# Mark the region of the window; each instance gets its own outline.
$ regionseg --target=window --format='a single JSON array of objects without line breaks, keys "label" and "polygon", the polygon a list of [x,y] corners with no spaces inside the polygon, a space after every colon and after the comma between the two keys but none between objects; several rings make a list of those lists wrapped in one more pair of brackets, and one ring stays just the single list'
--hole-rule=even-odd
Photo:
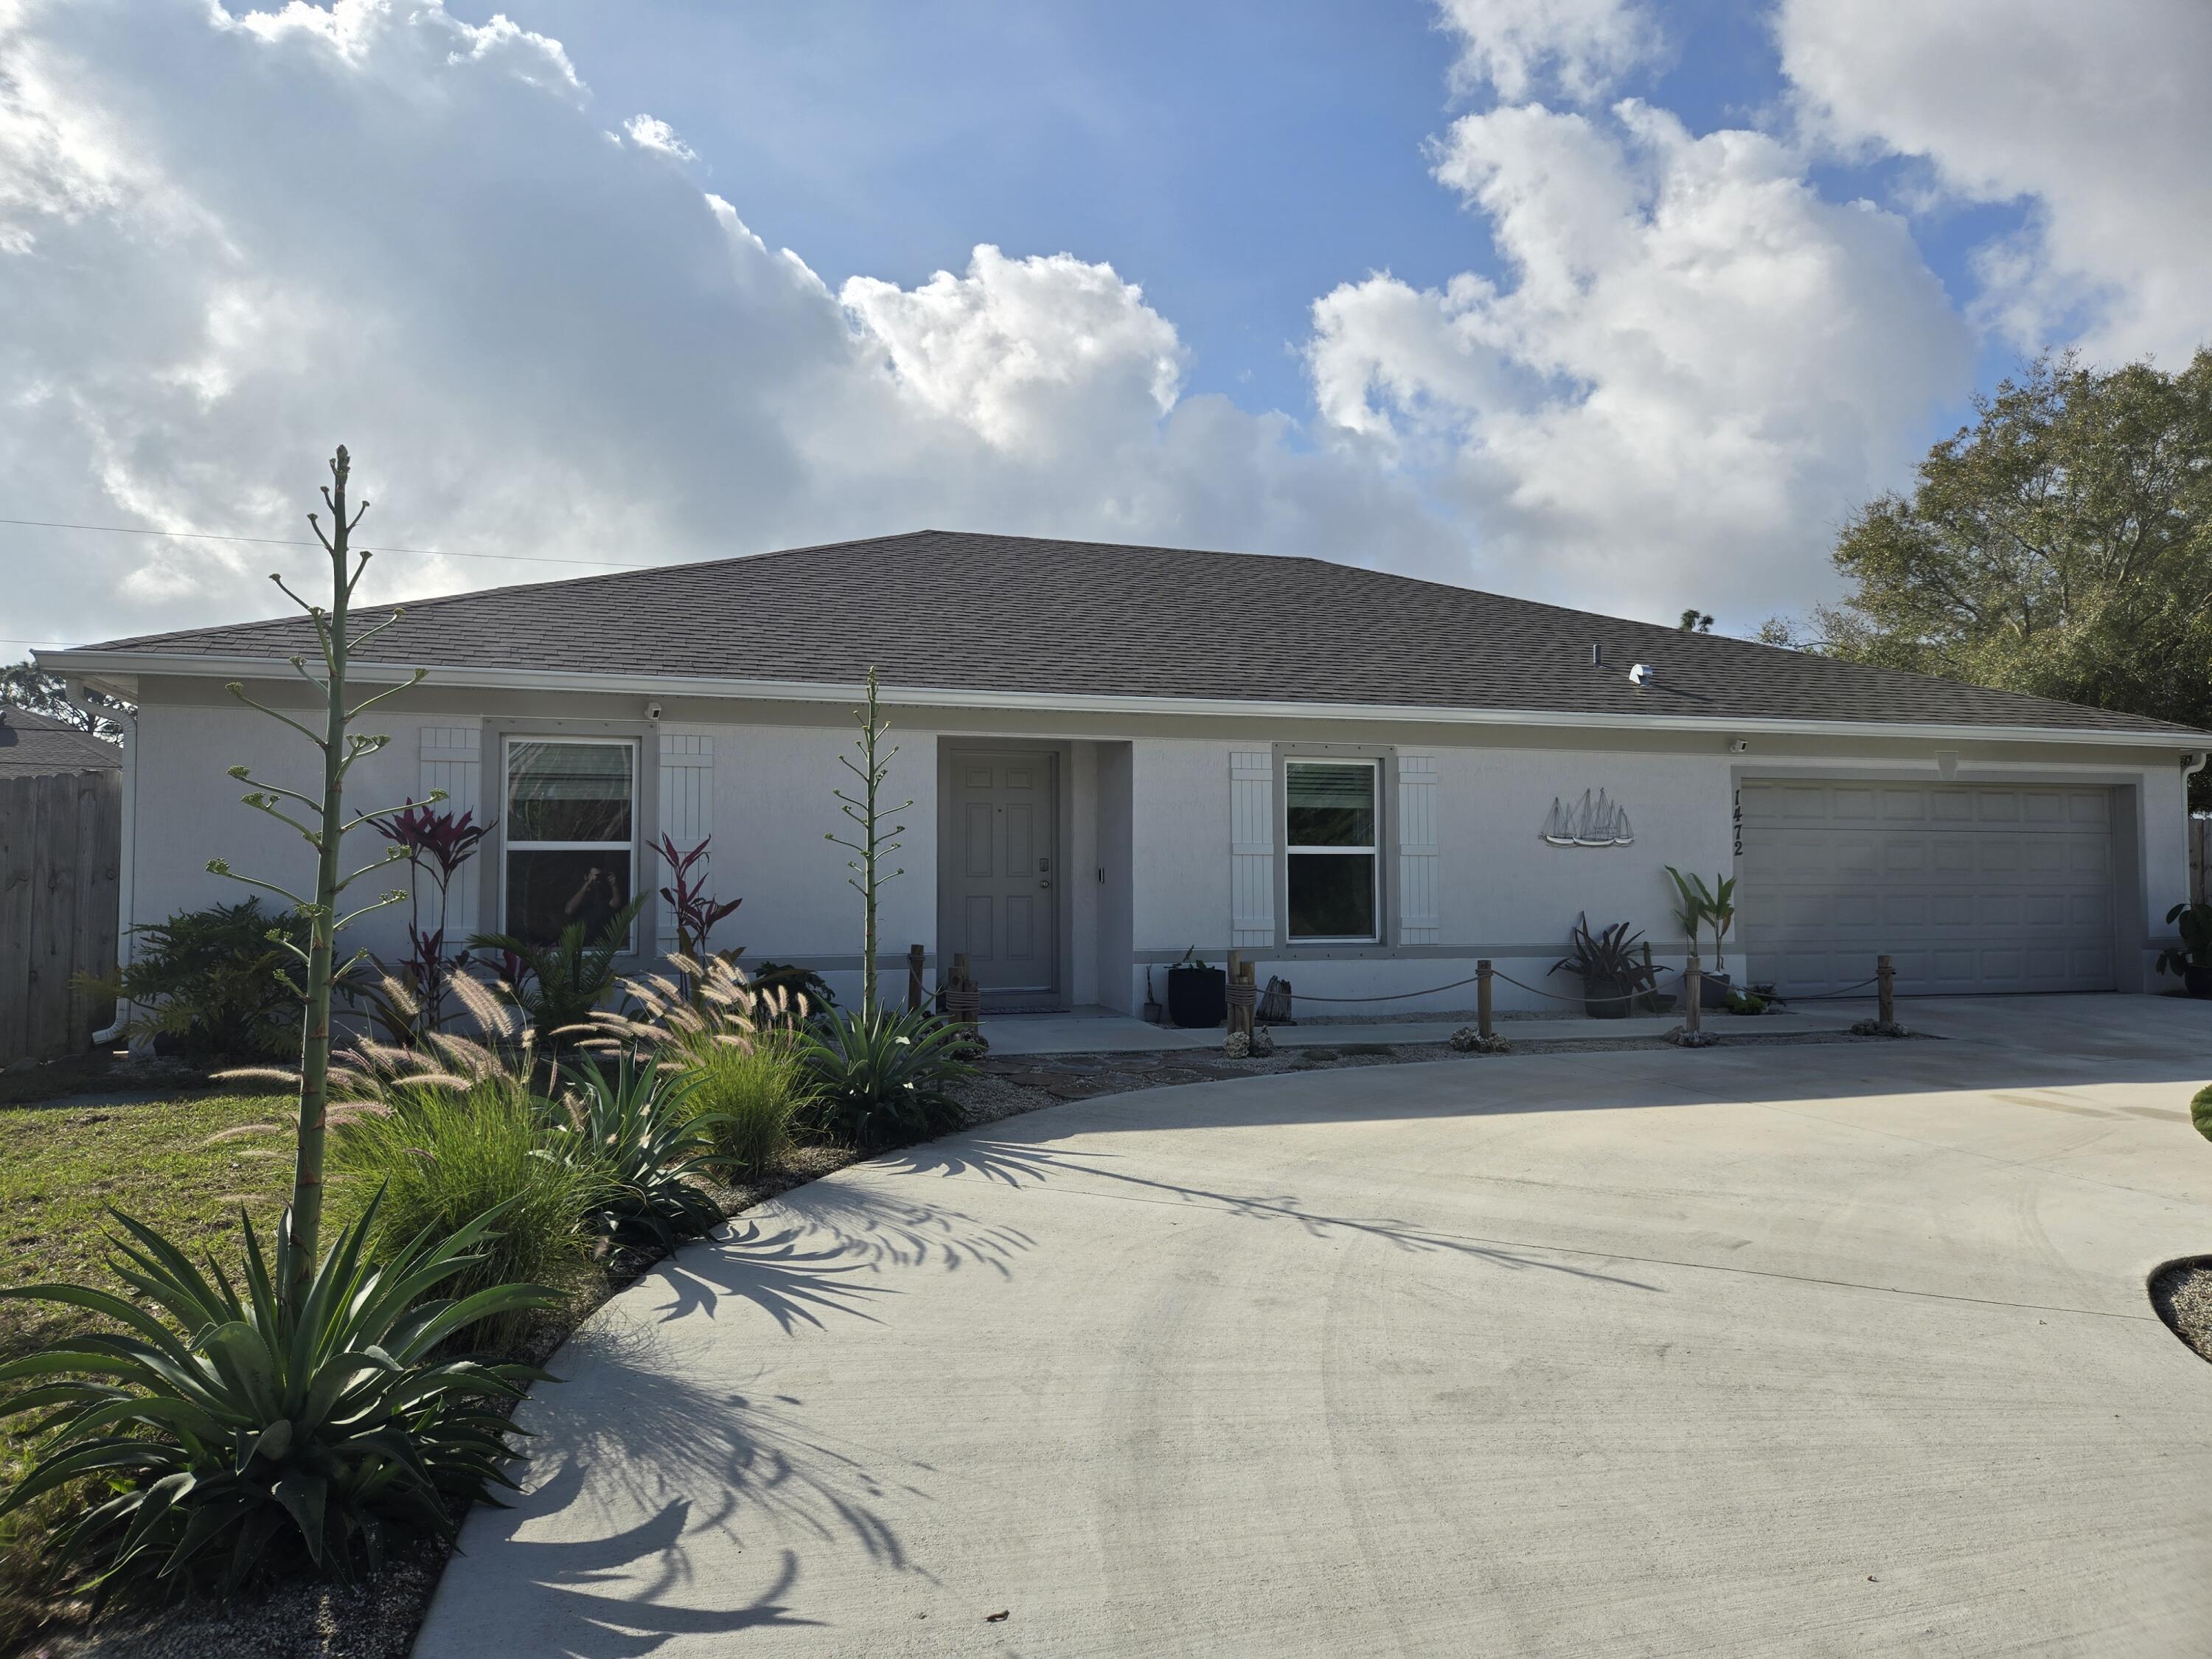
[{"label": "window", "polygon": [[1290,760],[1285,763],[1285,834],[1288,937],[1293,942],[1374,943],[1379,939],[1378,762]]},{"label": "window", "polygon": [[581,923],[587,941],[596,939],[633,895],[635,877],[636,744],[627,740],[508,738],[506,744],[505,931],[532,943],[550,943],[568,926]]}]

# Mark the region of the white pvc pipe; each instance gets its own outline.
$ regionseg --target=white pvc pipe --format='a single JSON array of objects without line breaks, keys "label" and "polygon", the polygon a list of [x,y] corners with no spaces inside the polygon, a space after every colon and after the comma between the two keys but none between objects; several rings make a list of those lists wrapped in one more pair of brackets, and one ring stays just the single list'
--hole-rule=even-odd
[{"label": "white pvc pipe", "polygon": [[[135,884],[138,720],[135,711],[124,715],[126,723],[124,744],[124,787],[122,791],[117,953],[118,969],[129,963],[133,943],[133,906]],[[128,1025],[133,1005],[118,998],[114,1022],[105,1030],[92,1034],[91,1041],[96,1047],[113,1043]]]}]

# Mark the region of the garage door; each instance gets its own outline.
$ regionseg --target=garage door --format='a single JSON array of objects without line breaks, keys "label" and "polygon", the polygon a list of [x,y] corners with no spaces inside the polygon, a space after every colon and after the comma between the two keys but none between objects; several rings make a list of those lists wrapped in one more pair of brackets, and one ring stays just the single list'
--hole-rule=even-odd
[{"label": "garage door", "polygon": [[2115,984],[2111,793],[2102,789],[1975,785],[1747,781],[1739,790],[1739,938],[1752,977],[1801,994],[1839,989],[1870,977],[1879,953],[1894,957],[1900,992],[1926,994],[2108,989]]}]

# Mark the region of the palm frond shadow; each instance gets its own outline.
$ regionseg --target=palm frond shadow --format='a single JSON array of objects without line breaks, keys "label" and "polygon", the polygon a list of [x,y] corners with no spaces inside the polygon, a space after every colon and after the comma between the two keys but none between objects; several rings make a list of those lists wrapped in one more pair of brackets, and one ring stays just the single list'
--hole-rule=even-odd
[{"label": "palm frond shadow", "polygon": [[912,1147],[879,1161],[903,1173],[1000,1182],[1014,1186],[1039,1185],[1056,1176],[1083,1176],[1113,1182],[1165,1201],[1218,1206],[1232,1215],[1258,1221],[1291,1221],[1316,1238],[1350,1234],[1375,1237],[1407,1252],[1443,1251],[1477,1259],[1511,1270],[1539,1269],[1658,1294],[1662,1286],[1551,1259],[1516,1245],[1441,1232],[1393,1218],[1329,1215],[1311,1211],[1296,1194],[1241,1194],[1185,1185],[1139,1175],[1107,1155],[1073,1152],[1012,1141],[960,1138]]},{"label": "palm frond shadow", "polygon": [[[478,1509],[463,1540],[469,1552],[493,1554],[531,1586],[526,1613],[532,1626],[560,1632],[560,1652],[582,1659],[630,1659],[676,1640],[767,1626],[811,1626],[790,1606],[808,1549],[855,1547],[882,1567],[936,1582],[915,1565],[878,1504],[893,1492],[927,1503],[930,1493],[909,1481],[881,1477],[860,1456],[808,1429],[800,1398],[701,1383],[678,1374],[655,1326],[596,1328],[570,1348],[570,1385],[555,1403],[558,1420],[539,1422],[528,1485],[504,1510]],[[700,1571],[701,1558],[726,1565],[730,1552],[698,1550],[701,1534],[726,1537],[747,1561],[778,1552],[775,1578],[738,1607],[723,1606],[734,1591],[724,1571]],[[597,1539],[538,1539],[528,1535],[536,1522],[574,1511],[588,1489],[596,1513],[636,1512],[645,1518]],[[919,1477],[935,1472],[916,1462],[908,1467]]]},{"label": "palm frond shadow", "polygon": [[875,1187],[845,1182],[818,1182],[787,1196],[782,1202],[806,1228],[831,1235],[848,1256],[877,1268],[939,1267],[949,1272],[984,1268],[1008,1278],[1014,1258],[1034,1247],[1034,1240],[1022,1230]]},{"label": "palm frond shadow", "polygon": [[750,1301],[769,1314],[787,1335],[803,1323],[822,1329],[824,1313],[845,1314],[878,1323],[868,1308],[872,1298],[896,1293],[892,1286],[854,1277],[872,1273],[874,1265],[845,1240],[814,1240],[801,1225],[787,1224],[776,1231],[759,1220],[739,1217],[708,1243],[681,1250],[662,1267],[657,1283],[669,1293],[654,1311],[663,1325],[696,1313],[713,1319],[727,1296]]},{"label": "palm frond shadow", "polygon": [[[495,1540],[503,1557],[520,1562],[525,1576],[542,1600],[530,1622],[561,1632],[556,1652],[565,1659],[643,1659],[676,1638],[726,1634],[764,1626],[814,1626],[820,1621],[793,1616],[787,1601],[800,1574],[798,1553],[783,1549],[775,1578],[741,1607],[691,1607],[668,1605],[667,1591],[690,1576],[675,1569],[683,1559],[679,1541],[689,1528],[690,1502],[678,1498],[635,1526],[597,1540],[539,1542],[503,1535]],[[583,1466],[573,1463],[541,1489],[550,1510],[562,1507],[575,1496],[582,1482]],[[640,1586],[622,1571],[653,1556],[660,1564],[653,1583]],[[507,1526],[519,1525],[522,1510],[495,1511]]]}]

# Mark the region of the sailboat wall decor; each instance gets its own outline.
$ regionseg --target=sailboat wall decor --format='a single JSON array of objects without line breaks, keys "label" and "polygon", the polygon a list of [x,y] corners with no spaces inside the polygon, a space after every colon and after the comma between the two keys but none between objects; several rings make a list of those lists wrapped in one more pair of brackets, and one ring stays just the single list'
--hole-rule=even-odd
[{"label": "sailboat wall decor", "polygon": [[1633,827],[1624,807],[1612,802],[1602,788],[1594,795],[1586,789],[1578,804],[1565,806],[1560,798],[1555,798],[1540,836],[1550,846],[1596,848],[1632,845],[1634,839]]}]

